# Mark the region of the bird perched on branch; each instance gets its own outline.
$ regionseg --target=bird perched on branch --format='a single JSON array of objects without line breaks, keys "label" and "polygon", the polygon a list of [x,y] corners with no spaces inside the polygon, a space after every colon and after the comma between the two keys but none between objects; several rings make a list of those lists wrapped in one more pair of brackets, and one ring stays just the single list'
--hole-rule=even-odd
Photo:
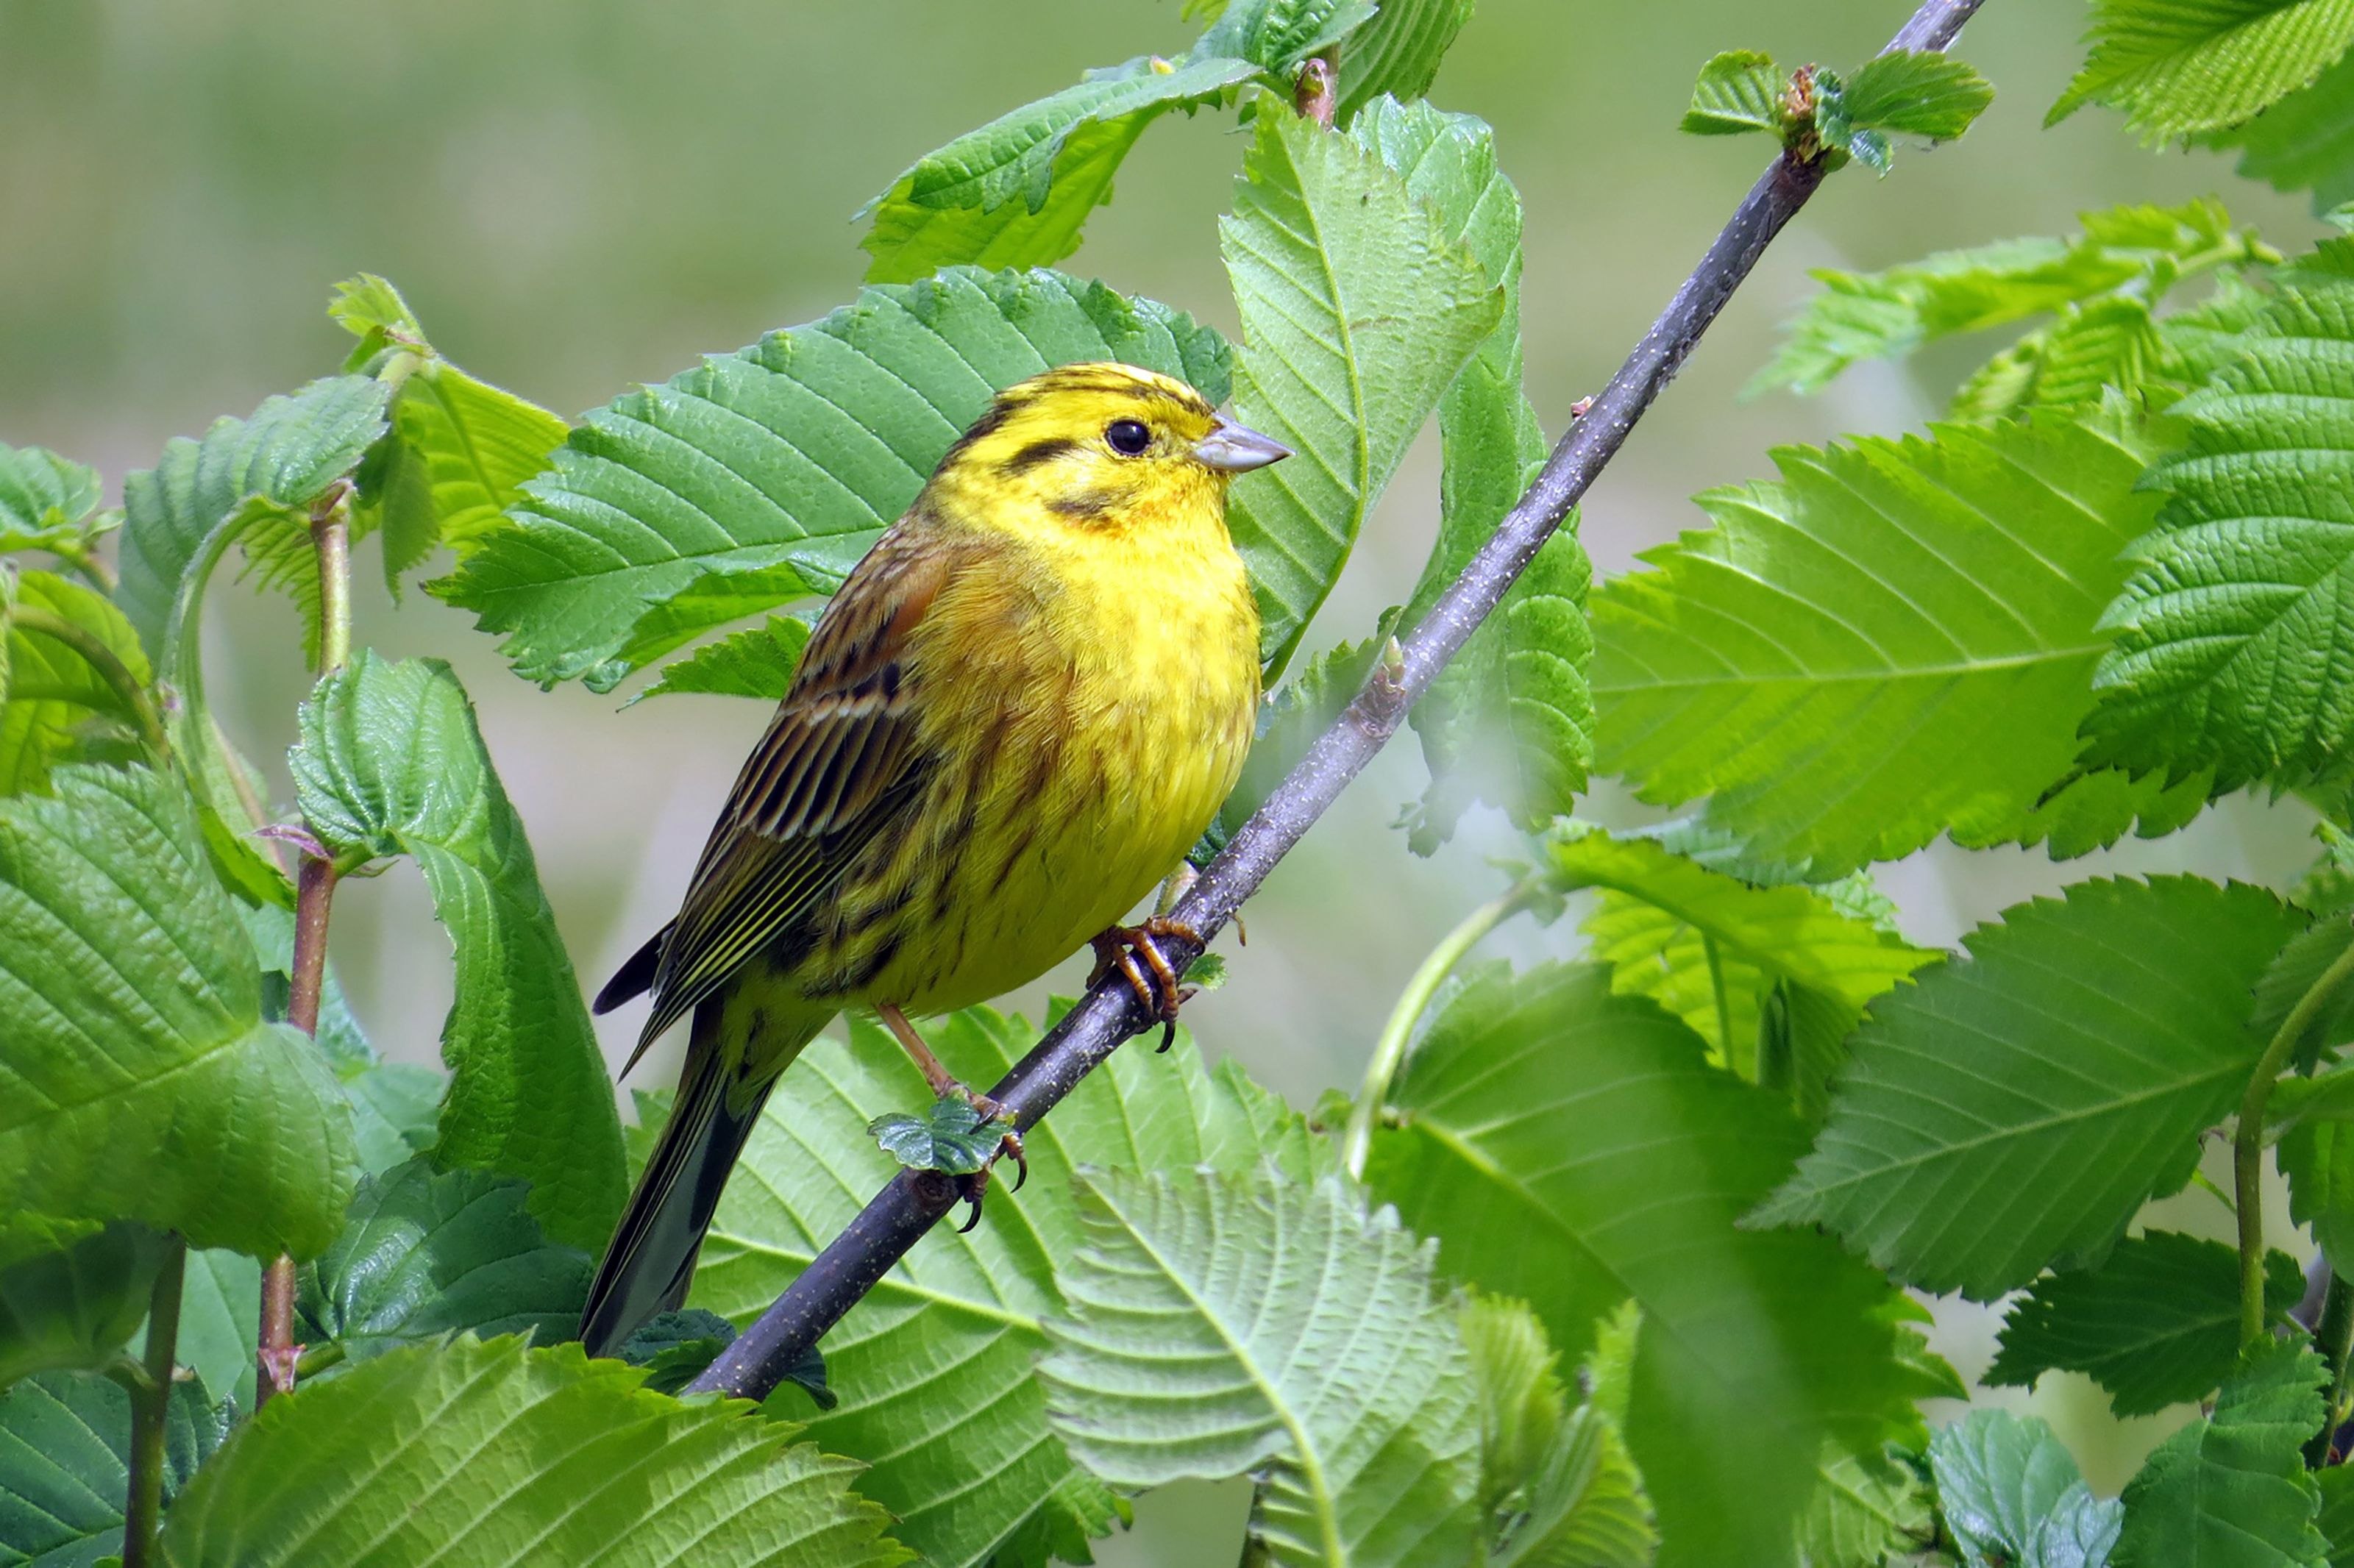
[{"label": "bird perched on branch", "polygon": [[[956,1083],[907,1020],[985,1001],[1035,978],[1090,940],[1165,1019],[1175,1014],[1176,981],[1142,927],[1117,922],[1180,863],[1235,783],[1251,741],[1259,687],[1257,609],[1224,522],[1228,479],[1289,455],[1278,442],[1227,422],[1182,382],[1121,364],[1076,364],[1008,387],[949,450],[912,505],[855,567],[819,619],[786,697],[738,777],[673,921],[625,964],[595,1001],[600,1014],[650,990],[653,1005],[631,1065],[664,1030],[692,1012],[692,1037],[672,1114],[590,1287],[582,1335],[591,1354],[610,1354],[644,1319],[681,1303],[727,1175],[779,1075],[841,1010],[870,1008],[907,1050],[937,1094],[964,1096],[986,1117],[1001,1108]],[[1020,1156],[1010,1125],[1002,1152]]]}]

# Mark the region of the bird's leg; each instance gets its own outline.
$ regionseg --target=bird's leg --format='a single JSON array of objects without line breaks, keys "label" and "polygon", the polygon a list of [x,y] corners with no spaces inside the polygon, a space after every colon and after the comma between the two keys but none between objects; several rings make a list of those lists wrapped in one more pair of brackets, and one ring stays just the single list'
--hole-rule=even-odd
[{"label": "bird's leg", "polygon": [[1142,1006],[1164,1026],[1160,1053],[1170,1049],[1182,1004],[1196,992],[1181,985],[1176,973],[1158,949],[1153,938],[1170,936],[1198,946],[1202,938],[1192,927],[1157,913],[1136,927],[1111,926],[1090,940],[1097,962],[1087,981],[1091,987],[1116,968],[1126,979]]},{"label": "bird's leg", "polygon": [[877,1002],[874,1012],[911,1058],[937,1097],[961,1097],[978,1105],[981,1097],[973,1096],[945,1066],[928,1046],[900,1008],[889,1002]]},{"label": "bird's leg", "polygon": [[1017,1164],[1017,1176],[1013,1189],[1018,1192],[1027,1178],[1026,1157],[1020,1134],[1010,1126],[1012,1117],[1004,1105],[961,1084],[939,1060],[897,1005],[880,1001],[874,1007],[877,1016],[912,1059],[938,1098],[961,1098],[986,1122],[1002,1120],[1008,1124],[997,1150],[977,1172],[959,1176],[960,1198],[971,1204],[971,1214],[960,1232],[969,1232],[978,1224],[991,1170],[997,1159],[1012,1157]]}]

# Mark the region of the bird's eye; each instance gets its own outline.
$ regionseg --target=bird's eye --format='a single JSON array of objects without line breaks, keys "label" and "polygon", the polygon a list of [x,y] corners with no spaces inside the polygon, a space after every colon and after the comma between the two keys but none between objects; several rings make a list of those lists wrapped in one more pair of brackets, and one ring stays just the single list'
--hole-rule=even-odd
[{"label": "bird's eye", "polygon": [[1150,445],[1150,433],[1145,423],[1133,419],[1120,419],[1111,423],[1105,431],[1105,439],[1116,452],[1128,456],[1140,456]]}]

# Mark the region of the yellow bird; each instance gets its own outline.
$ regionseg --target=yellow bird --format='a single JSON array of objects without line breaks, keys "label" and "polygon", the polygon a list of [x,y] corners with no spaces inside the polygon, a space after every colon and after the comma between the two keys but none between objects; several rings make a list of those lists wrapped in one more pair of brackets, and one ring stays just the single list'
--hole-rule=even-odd
[{"label": "yellow bird", "polygon": [[[610,1354],[642,1320],[682,1301],[726,1181],[772,1086],[806,1044],[843,1008],[873,1009],[941,1094],[964,1094],[907,1020],[976,1003],[1028,982],[1092,939],[1165,1016],[1174,1015],[1174,979],[1122,916],[1177,866],[1235,784],[1251,741],[1259,688],[1257,608],[1224,521],[1228,480],[1290,455],[1276,441],[1225,421],[1184,383],[1122,364],[1079,364],[1008,387],[949,450],[912,505],[855,567],[818,621],[787,694],[740,773],[673,920],[624,966],[596,1000],[601,1013],[651,989],[653,1005],[631,1065],[663,1031],[692,1012],[692,1036],[673,1112],[592,1283],[581,1326],[590,1354]],[[1156,969],[1149,987],[1127,952],[1132,947]]]}]

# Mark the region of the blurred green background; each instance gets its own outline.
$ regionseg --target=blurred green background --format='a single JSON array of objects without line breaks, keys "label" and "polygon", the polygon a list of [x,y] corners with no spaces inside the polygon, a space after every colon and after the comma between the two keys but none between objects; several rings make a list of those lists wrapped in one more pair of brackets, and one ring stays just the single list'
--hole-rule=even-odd
[{"label": "blurred green background", "polygon": [[[0,0],[0,441],[43,444],[121,474],[152,463],[163,442],[335,367],[348,341],[322,313],[330,284],[361,269],[392,277],[455,361],[568,416],[848,299],[862,270],[853,214],[918,154],[1097,65],[1187,44],[1177,0],[716,0],[688,7],[596,0],[417,0],[394,7],[317,0]],[[2240,181],[2213,155],[2146,153],[2097,110],[2046,132],[2040,122],[2081,57],[2079,0],[1990,0],[1961,48],[1999,86],[1996,107],[1962,144],[1902,151],[1892,178],[1844,174],[1806,211],[1587,503],[1585,537],[1604,573],[1699,520],[1691,492],[1768,472],[1773,445],[1917,428],[1986,343],[1851,374],[1821,398],[1736,400],[1817,266],[1873,267],[2011,234],[2064,231],[2081,207],[2216,194],[2286,248],[2317,231],[2298,203]],[[1696,68],[1723,47],[1846,65],[1878,48],[1904,16],[1904,0],[1482,0],[1432,96],[1490,120],[1529,209],[1526,314],[1532,394],[1552,429],[1617,366],[1762,164],[1763,143],[1681,138],[1675,123]],[[435,652],[457,663],[531,833],[575,961],[592,983],[667,915],[762,711],[740,701],[678,696],[630,710],[576,688],[545,694],[512,678],[466,619],[412,590],[400,608],[363,571],[360,637],[389,653]],[[1254,903],[1232,982],[1188,1013],[1212,1053],[1232,1053],[1299,1104],[1354,1078],[1399,982],[1434,938],[1498,885],[1484,858],[1514,847],[1501,821],[1479,816],[1441,856],[1416,861],[1389,823],[1421,782],[1411,741],[1393,748]],[[1155,124],[1069,267],[1234,327],[1214,231],[1241,149],[1229,116]],[[1931,851],[1882,872],[1914,940],[1941,943],[2016,899],[2097,871],[2183,869],[2280,882],[2304,863],[2306,822],[2293,809],[2231,801],[2186,833],[2059,868],[2039,853]],[[366,1023],[391,1054],[430,1060],[450,987],[446,945],[406,869],[340,897],[333,953]],[[304,682],[286,606],[230,595],[211,636],[222,716],[251,754],[281,752]],[[1436,463],[1420,450],[1375,519],[1310,646],[1360,633],[1411,585],[1436,518]],[[1123,1563],[1228,1562],[1237,1498],[1176,1491],[1145,1500],[1140,1532],[1109,1549]],[[2076,1443],[2096,1484],[2114,1487],[2168,1421],[2116,1428],[2083,1383],[2055,1378],[2032,1401]],[[1967,1375],[1991,1353],[1987,1313],[1940,1303],[1940,1342]],[[1575,922],[1500,932],[1494,949],[1523,959],[1575,951]],[[2168,1219],[2221,1234],[2221,1209],[2194,1192]],[[1594,814],[1625,821],[1631,804],[1600,786]],[[624,1012],[604,1038],[617,1061],[637,1016]]]}]

